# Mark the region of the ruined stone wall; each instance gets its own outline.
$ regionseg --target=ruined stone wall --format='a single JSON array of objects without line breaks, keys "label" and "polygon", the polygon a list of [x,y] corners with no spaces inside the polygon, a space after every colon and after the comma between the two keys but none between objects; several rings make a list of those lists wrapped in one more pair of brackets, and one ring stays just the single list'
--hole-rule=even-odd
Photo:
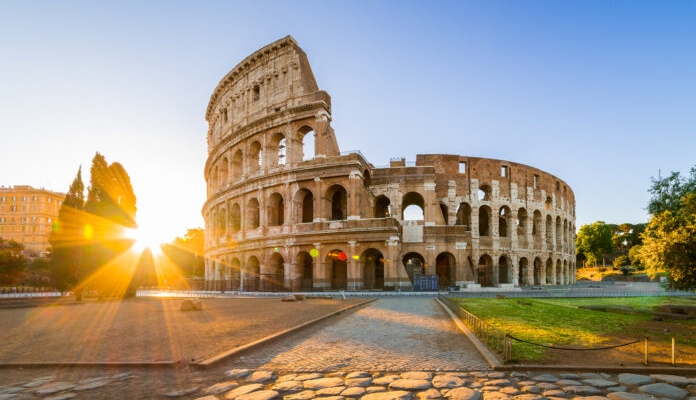
[{"label": "ruined stone wall", "polygon": [[[329,95],[319,89],[306,56],[290,36],[262,48],[242,61],[222,79],[212,94],[206,114],[208,125],[208,157],[204,171],[209,195],[202,211],[206,225],[206,283],[217,290],[282,291],[352,290],[410,288],[418,274],[439,276],[440,287],[516,286],[572,283],[575,275],[575,204],[573,192],[563,180],[536,168],[507,161],[444,154],[418,155],[414,166],[407,166],[403,159],[393,159],[391,167],[375,168],[358,151],[341,155],[331,124],[331,104]],[[403,212],[410,206],[421,210],[422,217],[410,218]]]}]

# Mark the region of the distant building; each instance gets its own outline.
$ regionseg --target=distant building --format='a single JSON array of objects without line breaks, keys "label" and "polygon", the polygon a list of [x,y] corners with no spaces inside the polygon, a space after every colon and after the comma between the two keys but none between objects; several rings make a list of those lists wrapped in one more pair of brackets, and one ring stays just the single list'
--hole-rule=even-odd
[{"label": "distant building", "polygon": [[[392,159],[389,166],[374,166],[358,151],[340,152],[331,122],[331,97],[319,88],[304,50],[289,36],[263,47],[243,60],[222,79],[213,92],[206,112],[208,155],[204,171],[207,187],[207,199],[202,210],[205,221],[206,287],[219,290],[266,291],[385,290],[411,289],[424,290],[458,288],[476,290],[482,287],[512,288],[521,286],[570,284],[575,282],[575,196],[568,184],[554,175],[531,166],[503,160],[446,154],[418,154],[413,164],[400,157]],[[452,140],[466,141],[466,135],[453,133]],[[397,140],[400,132],[384,132]]]},{"label": "distant building", "polygon": [[59,211],[66,194],[55,192],[44,189],[37,189],[27,185],[15,185],[7,187],[0,187],[0,237],[6,240],[13,240],[24,245],[26,256],[31,257],[39,256],[50,248],[49,239],[54,221],[58,218]]}]

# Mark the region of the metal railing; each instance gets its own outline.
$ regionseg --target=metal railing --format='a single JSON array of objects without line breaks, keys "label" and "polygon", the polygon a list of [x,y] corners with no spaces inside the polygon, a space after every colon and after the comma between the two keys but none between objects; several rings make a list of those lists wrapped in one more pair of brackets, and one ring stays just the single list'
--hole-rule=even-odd
[{"label": "metal railing", "polygon": [[457,315],[460,319],[487,347],[496,352],[501,356],[504,362],[512,361],[512,340],[507,333],[492,326],[460,307],[447,297],[440,295],[437,298],[444,303],[451,311]]}]

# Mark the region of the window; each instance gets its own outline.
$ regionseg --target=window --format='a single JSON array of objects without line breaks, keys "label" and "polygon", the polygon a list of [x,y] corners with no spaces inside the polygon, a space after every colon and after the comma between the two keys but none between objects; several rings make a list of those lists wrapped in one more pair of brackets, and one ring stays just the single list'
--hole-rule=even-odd
[{"label": "window", "polygon": [[533,178],[533,188],[536,189],[538,188],[538,185],[539,175],[537,175],[535,174]]},{"label": "window", "polygon": [[459,165],[459,173],[464,174],[466,173],[466,162],[461,162],[460,160]]},{"label": "window", "polygon": [[2,202],[6,202],[6,197],[4,196],[2,196]]},{"label": "window", "polygon": [[254,101],[258,101],[260,98],[260,87],[259,85],[255,85],[253,88],[253,96],[252,100]]},{"label": "window", "polygon": [[15,205],[11,205],[10,207],[10,211],[13,212],[17,211],[17,206]]},{"label": "window", "polygon": [[34,195],[36,196],[33,196],[33,201],[38,201],[38,196]]},{"label": "window", "polygon": [[501,177],[508,177],[509,173],[509,167],[507,166],[502,166],[501,169]]},{"label": "window", "polygon": [[22,201],[25,202],[27,202],[28,198],[27,196],[23,196],[23,197]]},{"label": "window", "polygon": [[0,217],[0,223],[5,223],[5,217]]},{"label": "window", "polygon": [[52,202],[52,198],[48,198],[48,201],[49,203]]},{"label": "window", "polygon": [[12,198],[12,202],[16,202],[16,198],[14,195]]}]

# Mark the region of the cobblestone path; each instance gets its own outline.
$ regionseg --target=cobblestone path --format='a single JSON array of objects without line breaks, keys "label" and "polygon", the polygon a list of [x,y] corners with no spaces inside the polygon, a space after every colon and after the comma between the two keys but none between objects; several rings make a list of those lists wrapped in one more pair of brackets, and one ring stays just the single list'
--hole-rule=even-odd
[{"label": "cobblestone path", "polygon": [[301,330],[275,342],[268,343],[225,363],[228,367],[287,371],[321,372],[361,370],[378,371],[457,371],[490,370],[489,366],[467,338],[456,327],[449,316],[433,298],[381,298],[364,307],[308,329]]}]

